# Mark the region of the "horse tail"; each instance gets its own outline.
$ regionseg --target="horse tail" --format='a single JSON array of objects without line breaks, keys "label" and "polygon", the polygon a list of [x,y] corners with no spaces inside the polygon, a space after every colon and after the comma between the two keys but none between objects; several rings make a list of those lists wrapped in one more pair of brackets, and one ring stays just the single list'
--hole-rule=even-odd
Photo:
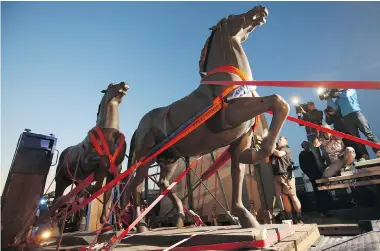
[{"label": "horse tail", "polygon": [[[135,152],[135,141],[136,131],[134,131],[134,132],[131,139],[128,157],[127,167],[127,171],[136,161]],[[128,200],[132,201],[130,195],[131,197],[130,191],[125,191],[123,195],[122,196],[122,205],[124,208],[127,204]],[[125,187],[128,183],[132,182],[133,177],[133,173],[131,173],[122,181],[125,182]]]},{"label": "horse tail", "polygon": [[135,143],[136,129],[133,134],[131,139],[129,152],[128,159],[127,169],[128,169],[134,164],[135,160]]}]

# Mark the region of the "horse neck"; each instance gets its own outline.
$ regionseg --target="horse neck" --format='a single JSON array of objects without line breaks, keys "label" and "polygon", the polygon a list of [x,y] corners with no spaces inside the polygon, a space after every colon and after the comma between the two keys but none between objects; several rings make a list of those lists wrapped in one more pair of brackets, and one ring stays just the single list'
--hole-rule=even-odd
[{"label": "horse neck", "polygon": [[104,105],[102,105],[100,114],[99,114],[96,125],[100,128],[104,128],[120,130],[119,121],[119,104],[111,102],[107,103],[104,107]]},{"label": "horse neck", "polygon": [[[234,39],[231,39],[227,34],[226,36],[226,31],[218,29],[215,33],[210,45],[211,50],[208,57],[206,70],[208,72],[220,66],[227,65],[233,66],[244,72],[248,79],[245,80],[251,80],[253,79],[251,70],[249,62],[244,50],[240,42]],[[208,78],[208,80],[234,80],[230,77],[225,78],[225,74],[216,74]],[[228,86],[221,86],[213,85],[214,93],[221,93]]]}]

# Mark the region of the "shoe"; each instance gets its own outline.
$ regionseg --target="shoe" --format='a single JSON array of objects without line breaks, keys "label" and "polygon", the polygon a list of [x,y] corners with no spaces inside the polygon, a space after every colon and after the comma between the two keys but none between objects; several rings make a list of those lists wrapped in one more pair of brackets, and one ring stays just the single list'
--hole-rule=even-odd
[{"label": "shoe", "polygon": [[[369,155],[365,154],[363,154],[359,161],[361,161],[363,158],[364,160],[362,161],[368,160],[370,159]],[[380,153],[379,152],[379,154],[380,154]]]},{"label": "shoe", "polygon": [[376,158],[380,158],[380,151],[377,151],[376,154]]},{"label": "shoe", "polygon": [[350,166],[346,166],[345,168],[344,166],[344,171],[350,171],[351,169],[351,167]]},{"label": "shoe", "polygon": [[304,224],[303,220],[300,218],[298,218],[294,220],[294,224]]}]

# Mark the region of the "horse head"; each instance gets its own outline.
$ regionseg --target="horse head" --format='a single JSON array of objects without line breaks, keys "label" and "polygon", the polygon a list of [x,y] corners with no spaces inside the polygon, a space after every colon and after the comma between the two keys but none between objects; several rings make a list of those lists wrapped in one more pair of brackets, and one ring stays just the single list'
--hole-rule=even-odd
[{"label": "horse head", "polygon": [[97,125],[101,127],[115,128],[119,128],[118,122],[119,123],[117,108],[117,106],[121,103],[123,98],[126,94],[129,88],[128,84],[124,82],[120,82],[119,84],[109,84],[107,89],[101,91],[101,93],[104,93],[103,97],[100,103],[98,108],[97,119]]},{"label": "horse head", "polygon": [[124,82],[120,82],[119,84],[109,84],[109,87],[108,85],[107,89],[101,91],[101,93],[104,93],[105,102],[110,103],[108,102],[120,104],[122,101],[122,99],[126,94],[129,88],[130,88],[128,84]]},{"label": "horse head", "polygon": [[262,6],[257,6],[247,12],[239,15],[231,15],[226,18],[222,18],[217,24],[210,28],[212,32],[210,36],[207,40],[203,49],[202,50],[199,65],[201,76],[206,72],[222,64],[237,65],[235,66],[241,65],[240,58],[244,52],[240,44],[246,40],[251,32],[266,22],[265,18],[268,16],[268,10]]},{"label": "horse head", "polygon": [[266,22],[265,18],[268,14],[268,10],[262,6],[257,6],[245,13],[238,15],[231,15],[226,18],[221,19],[218,24],[212,27],[211,30],[225,29],[229,37],[241,43],[245,41],[250,33],[257,27],[260,26]]}]

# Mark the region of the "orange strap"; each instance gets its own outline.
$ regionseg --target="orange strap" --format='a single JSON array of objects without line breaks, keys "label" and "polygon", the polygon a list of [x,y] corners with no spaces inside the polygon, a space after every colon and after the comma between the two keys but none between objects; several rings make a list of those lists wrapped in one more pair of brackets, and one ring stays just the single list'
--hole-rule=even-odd
[{"label": "orange strap", "polygon": [[[120,141],[118,147],[113,155],[110,153],[109,146],[105,137],[102,131],[99,127],[95,127],[90,131],[88,132],[89,137],[92,144],[93,145],[100,156],[105,155],[107,155],[110,161],[110,173],[114,173],[115,176],[118,175],[118,171],[116,165],[115,166],[115,161],[121,150],[121,149],[125,143],[125,139],[124,135],[120,132],[121,136]],[[96,140],[95,136],[91,131],[94,130],[98,136],[101,144]]]},{"label": "orange strap", "polygon": [[[248,81],[248,77],[246,76],[244,72],[243,72],[239,69],[234,66],[228,65],[224,65],[226,66],[220,66],[216,68],[213,69],[206,74],[207,75],[202,78],[202,81],[208,77],[214,74],[219,73],[224,73],[229,72],[227,73],[232,73],[238,76],[244,81]],[[236,87],[238,87],[237,85]]]},{"label": "orange strap", "polygon": [[[235,67],[230,65],[225,65],[227,66],[220,66],[216,68],[213,69],[207,73],[207,75],[202,78],[202,81],[208,77],[216,73],[226,72],[234,74],[238,76],[244,81],[248,81],[248,78],[244,72],[243,72],[239,69]],[[221,95],[222,97],[226,96],[225,92],[227,92],[227,94],[237,88],[241,86],[239,85],[230,85]],[[254,132],[257,127],[259,123],[259,115],[257,115],[255,119],[255,123],[252,128]],[[256,91],[252,91],[253,96],[258,96],[257,92]]]}]

